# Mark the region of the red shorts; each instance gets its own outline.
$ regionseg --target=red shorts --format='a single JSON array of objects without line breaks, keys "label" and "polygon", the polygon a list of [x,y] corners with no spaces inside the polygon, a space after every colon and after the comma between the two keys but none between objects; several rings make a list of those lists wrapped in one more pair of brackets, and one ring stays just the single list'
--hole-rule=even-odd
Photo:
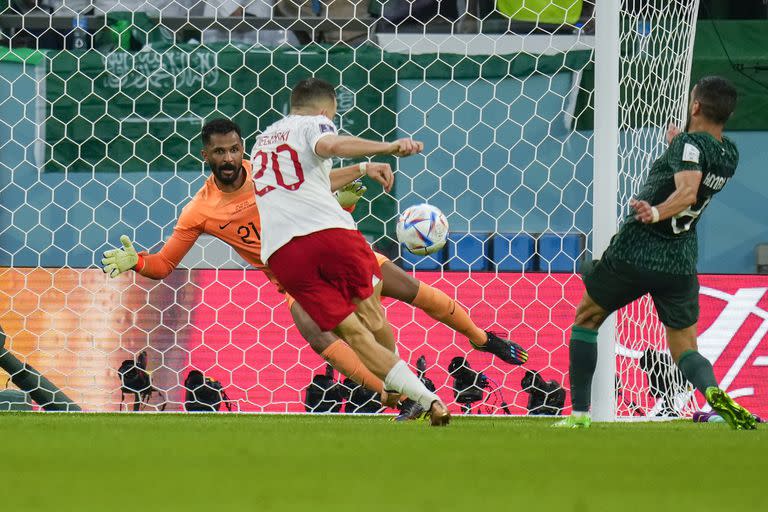
[{"label": "red shorts", "polygon": [[378,262],[366,240],[359,231],[335,228],[325,230],[294,238],[271,255],[268,262],[269,267],[286,292],[294,297],[308,314],[323,331],[329,331],[337,326],[357,308],[352,299],[365,299],[373,295],[374,277],[381,280],[381,272]]},{"label": "red shorts", "polygon": [[[269,267],[265,267],[262,270],[267,276],[271,283],[275,285],[278,289],[278,292],[285,294],[286,303],[286,307],[290,310],[296,301],[294,297],[293,297],[283,289],[281,284],[277,280],[268,268]],[[381,267],[386,263],[392,261],[384,255],[374,251],[374,255],[377,261],[378,266]]]}]

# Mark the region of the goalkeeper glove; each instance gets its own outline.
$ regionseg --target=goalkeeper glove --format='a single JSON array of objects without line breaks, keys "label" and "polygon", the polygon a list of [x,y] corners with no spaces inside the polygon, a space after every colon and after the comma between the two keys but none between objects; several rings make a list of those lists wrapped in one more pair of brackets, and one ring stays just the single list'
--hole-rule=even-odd
[{"label": "goalkeeper glove", "polygon": [[112,278],[116,277],[122,273],[134,268],[139,263],[140,255],[138,255],[129,237],[123,234],[120,238],[123,247],[103,252],[104,257],[102,260],[102,268],[103,272],[108,274]]},{"label": "goalkeeper glove", "polygon": [[363,184],[361,180],[356,180],[351,182],[337,190],[336,195],[337,200],[342,207],[343,208],[348,210],[354,208],[359,199],[364,195],[368,188]]}]

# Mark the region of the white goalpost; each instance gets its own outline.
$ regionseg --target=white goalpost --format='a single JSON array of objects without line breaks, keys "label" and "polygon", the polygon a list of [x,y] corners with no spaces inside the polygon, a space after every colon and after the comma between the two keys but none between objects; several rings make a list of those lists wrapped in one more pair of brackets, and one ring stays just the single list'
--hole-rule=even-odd
[{"label": "white goalpost", "polygon": [[[595,118],[594,141],[592,258],[599,259],[617,228],[619,128],[620,78],[619,74],[620,48],[620,3],[608,0],[597,0],[595,12],[596,35],[595,40]],[[612,314],[606,320],[598,333],[598,360],[592,388],[592,414],[595,421],[613,421],[616,417],[616,362],[615,349],[616,315]]]}]

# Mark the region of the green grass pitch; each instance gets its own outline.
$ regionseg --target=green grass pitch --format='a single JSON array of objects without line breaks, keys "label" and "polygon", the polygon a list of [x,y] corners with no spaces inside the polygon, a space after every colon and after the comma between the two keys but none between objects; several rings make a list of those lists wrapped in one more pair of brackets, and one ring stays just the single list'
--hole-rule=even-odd
[{"label": "green grass pitch", "polygon": [[691,422],[596,424],[589,430],[550,429],[551,419],[488,419],[456,418],[448,428],[429,428],[422,422],[394,423],[383,417],[207,415],[56,414],[0,413],[0,511],[75,511],[371,511],[653,511],[768,510],[768,429],[732,432],[723,424],[696,425]]}]

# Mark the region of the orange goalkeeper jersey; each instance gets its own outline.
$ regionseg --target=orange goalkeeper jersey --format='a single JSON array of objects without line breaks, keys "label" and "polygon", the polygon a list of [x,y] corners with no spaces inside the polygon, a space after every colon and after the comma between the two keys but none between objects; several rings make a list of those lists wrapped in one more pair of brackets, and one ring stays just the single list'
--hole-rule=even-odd
[{"label": "orange goalkeeper jersey", "polygon": [[155,279],[162,279],[175,269],[194,244],[201,234],[206,233],[220,239],[232,247],[246,261],[254,267],[264,270],[265,265],[261,260],[260,219],[258,210],[256,206],[251,163],[243,159],[243,167],[247,175],[241,189],[230,193],[222,192],[215,183],[213,175],[209,176],[204,185],[183,209],[172,234],[158,253],[150,254],[143,252],[137,270],[141,275]]}]

